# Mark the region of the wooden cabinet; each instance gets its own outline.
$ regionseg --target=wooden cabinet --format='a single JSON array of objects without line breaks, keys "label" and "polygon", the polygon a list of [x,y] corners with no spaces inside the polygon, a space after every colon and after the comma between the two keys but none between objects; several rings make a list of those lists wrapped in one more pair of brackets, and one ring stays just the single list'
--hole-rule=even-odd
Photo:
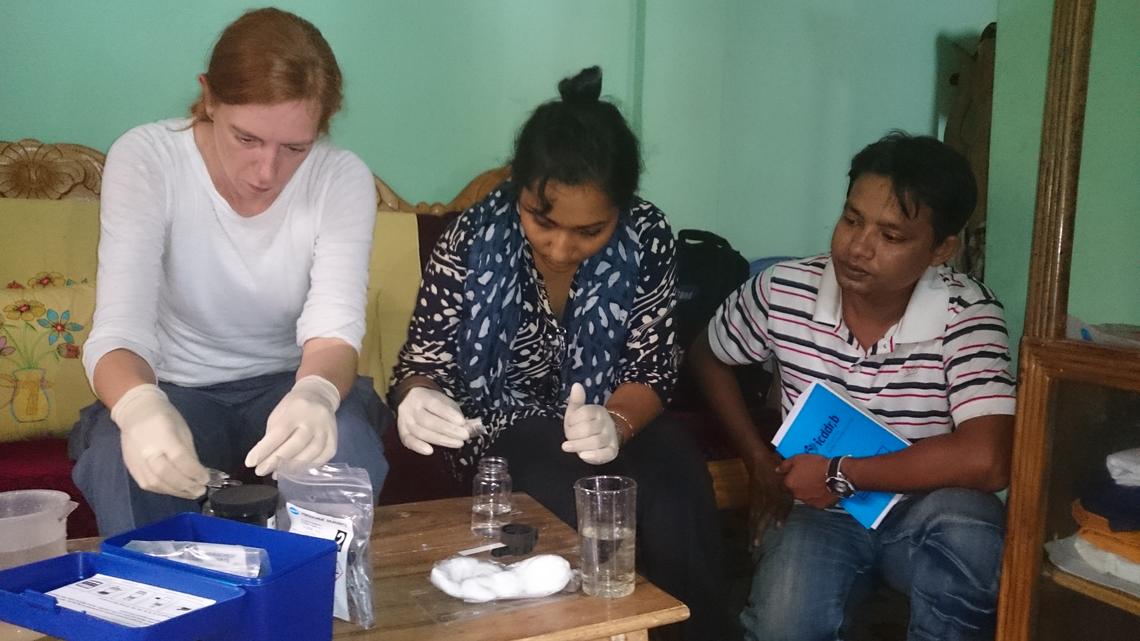
[{"label": "wooden cabinet", "polygon": [[998,614],[998,639],[1005,641],[1099,640],[1140,640],[1140,598],[1077,577],[1050,564],[1044,550],[1045,542],[1074,534],[1077,528],[1069,510],[1081,486],[1102,468],[1107,453],[1140,445],[1140,350],[1099,346],[1065,339],[1074,225],[1079,225],[1076,210],[1094,9],[1094,0],[1057,0],[1054,10],[1025,330],[1021,348],[1013,473],[1009,498],[1008,529]]},{"label": "wooden cabinet", "polygon": [[1106,454],[1130,447],[1140,447],[1140,353],[1056,339],[1027,338],[1022,345],[1013,476],[1010,493],[1006,550],[999,607],[998,638],[1004,641],[1100,640],[1140,640],[1140,598],[1090,582],[1054,567],[1043,553],[1045,542],[1074,534],[1077,528],[1070,511],[1080,487],[1103,467]]}]

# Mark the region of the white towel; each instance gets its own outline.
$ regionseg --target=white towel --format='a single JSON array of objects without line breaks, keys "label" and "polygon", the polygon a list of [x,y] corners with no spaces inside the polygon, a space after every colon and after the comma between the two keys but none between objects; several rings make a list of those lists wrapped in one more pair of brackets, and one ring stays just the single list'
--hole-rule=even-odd
[{"label": "white towel", "polygon": [[572,573],[568,561],[560,556],[547,554],[535,556],[507,566],[495,563],[462,556],[448,558],[435,564],[430,575],[431,583],[449,595],[470,602],[484,602],[499,599],[531,598],[551,595],[563,589],[571,579]]},{"label": "white towel", "polygon": [[1111,476],[1117,484],[1131,487],[1140,486],[1140,448],[1134,448],[1109,454],[1106,458],[1106,466]]},{"label": "white towel", "polygon": [[1140,565],[1132,562],[1114,553],[1099,548],[1077,535],[1073,544],[1076,551],[1085,562],[1098,572],[1115,576],[1130,582],[1140,585]]}]

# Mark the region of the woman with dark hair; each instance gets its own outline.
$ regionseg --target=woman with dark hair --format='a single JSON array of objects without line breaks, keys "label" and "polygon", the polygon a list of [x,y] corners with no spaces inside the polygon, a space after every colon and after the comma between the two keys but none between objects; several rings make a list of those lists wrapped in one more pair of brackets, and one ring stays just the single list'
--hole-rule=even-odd
[{"label": "woman with dark hair", "polygon": [[197,509],[210,466],[234,474],[245,464],[260,476],[270,474],[286,459],[317,465],[333,459],[367,469],[377,495],[388,469],[371,415],[382,405],[369,382],[356,376],[358,352],[364,332],[364,303],[376,199],[371,173],[359,158],[324,141],[330,119],[342,106],[341,73],[331,49],[316,26],[293,14],[270,8],[247,12],[224,29],[198,82],[201,90],[187,117],[143,125],[126,132],[109,150],[103,179],[97,301],[92,331],[84,349],[84,364],[98,401],[84,411],[71,439],[75,481],[95,510],[101,534],[110,535],[180,512]]},{"label": "woman with dark hair", "polygon": [[676,376],[679,355],[674,329],[675,275],[673,235],[660,209],[636,196],[641,167],[637,140],[615,105],[600,99],[601,71],[595,66],[559,83],[560,99],[540,105],[516,138],[511,179],[455,221],[439,241],[427,266],[408,337],[395,370],[391,398],[402,443],[425,456],[439,445],[458,476],[467,476],[483,455],[506,456],[516,489],[528,493],[569,524],[576,523],[573,482],[597,473],[632,476],[638,484],[638,563],[645,576],[690,605],[692,616],[683,626],[684,638],[706,641],[721,635],[720,535],[714,499],[706,467],[686,432],[660,415]]}]

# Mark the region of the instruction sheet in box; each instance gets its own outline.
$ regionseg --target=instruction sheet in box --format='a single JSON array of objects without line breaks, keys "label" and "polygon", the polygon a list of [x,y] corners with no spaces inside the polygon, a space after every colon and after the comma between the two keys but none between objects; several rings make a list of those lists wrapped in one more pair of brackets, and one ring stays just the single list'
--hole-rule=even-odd
[{"label": "instruction sheet in box", "polygon": [[59,606],[128,627],[143,627],[159,623],[214,604],[214,600],[129,580],[102,574],[95,575],[50,591],[45,594],[55,597]]}]

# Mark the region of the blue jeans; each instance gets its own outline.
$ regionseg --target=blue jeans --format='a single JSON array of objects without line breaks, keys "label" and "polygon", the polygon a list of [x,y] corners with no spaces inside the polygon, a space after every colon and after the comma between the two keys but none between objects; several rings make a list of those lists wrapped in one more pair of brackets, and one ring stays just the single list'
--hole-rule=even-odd
[{"label": "blue jeans", "polygon": [[759,641],[829,641],[845,637],[845,623],[878,580],[910,597],[909,641],[993,639],[1004,530],[1004,507],[993,494],[953,487],[908,497],[896,506],[876,531],[865,529],[849,515],[796,505],[784,526],[766,533],[761,544],[748,604],[741,616],[747,639]]},{"label": "blue jeans", "polygon": [[[119,429],[111,419],[109,410],[99,401],[83,409],[70,437],[69,454],[77,461],[71,476],[94,510],[100,534],[110,536],[186,511],[200,511],[199,502],[142,490],[126,470],[121,450]],[[243,472],[245,454],[263,437],[268,416],[296,381],[294,371],[202,387],[184,387],[166,383],[159,384],[190,427],[196,450],[203,465],[233,474]],[[382,428],[390,422],[390,414],[373,390],[370,379],[358,377],[350,393],[342,402],[337,412],[337,451],[332,460],[367,469],[372,481],[374,500],[378,496],[389,468],[379,435]]]}]

